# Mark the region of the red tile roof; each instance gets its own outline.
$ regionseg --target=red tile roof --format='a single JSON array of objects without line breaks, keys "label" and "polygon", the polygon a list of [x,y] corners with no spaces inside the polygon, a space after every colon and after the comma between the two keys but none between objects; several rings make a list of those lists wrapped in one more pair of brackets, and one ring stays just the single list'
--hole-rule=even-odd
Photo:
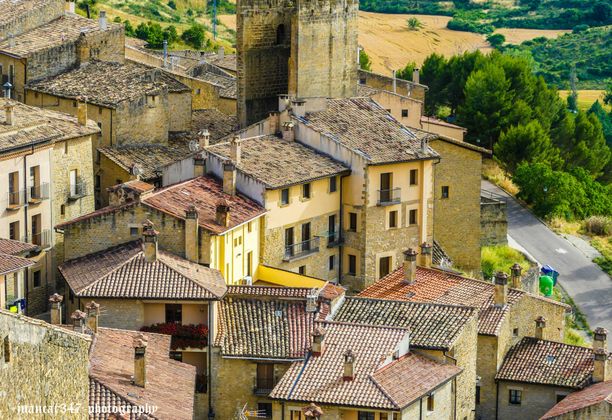
[{"label": "red tile roof", "polygon": [[[162,189],[145,198],[143,204],[181,219],[185,219],[185,213],[189,206],[194,205],[199,215],[199,225],[215,234],[221,234],[241,224],[251,220],[265,213],[266,209],[253,201],[241,195],[231,195],[223,192],[222,183],[211,177],[199,177],[191,180],[176,184]],[[230,207],[230,222],[227,228],[216,223],[216,206],[222,200],[226,200]]]},{"label": "red tile roof", "polygon": [[298,287],[286,287],[264,286],[249,286],[243,285],[237,286],[228,286],[227,295],[237,297],[260,297],[262,296],[284,298],[293,298],[305,300],[311,290],[310,288]]},{"label": "red tile roof", "polygon": [[6,254],[0,253],[0,275],[2,275],[18,271],[28,267],[34,265],[34,262],[22,257]]},{"label": "red tile roof", "polygon": [[37,250],[38,246],[33,244],[14,240],[4,238],[0,238],[0,253],[12,255],[19,256],[30,251]]},{"label": "red tile roof", "polygon": [[[541,419],[543,420],[552,418],[598,404],[604,402],[609,405],[612,405],[612,380],[591,385],[579,391],[570,394],[548,411]],[[607,411],[612,411],[612,408]]]},{"label": "red tile roof", "polygon": [[538,339],[531,337],[524,337],[521,341],[513,346],[506,355],[502,364],[496,376],[496,380],[500,380],[560,386],[572,388],[582,388],[587,385],[590,380],[594,367],[594,354],[591,348],[570,345],[562,343]]}]

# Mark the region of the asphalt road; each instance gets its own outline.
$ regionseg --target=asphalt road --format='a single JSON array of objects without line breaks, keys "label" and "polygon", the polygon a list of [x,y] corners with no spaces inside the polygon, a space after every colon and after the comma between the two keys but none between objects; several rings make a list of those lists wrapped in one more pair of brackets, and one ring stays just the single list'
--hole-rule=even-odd
[{"label": "asphalt road", "polygon": [[565,239],[552,231],[530,212],[502,190],[489,182],[482,180],[482,192],[490,192],[507,197],[508,234],[542,265],[549,264],[559,272],[559,282],[586,316],[591,328],[601,326],[605,327],[608,331],[612,331],[612,279],[578,249]]}]

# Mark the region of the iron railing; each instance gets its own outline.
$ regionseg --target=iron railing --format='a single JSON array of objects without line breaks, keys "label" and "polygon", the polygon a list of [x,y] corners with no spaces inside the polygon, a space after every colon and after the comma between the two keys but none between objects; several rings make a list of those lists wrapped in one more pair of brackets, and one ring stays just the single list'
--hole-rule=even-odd
[{"label": "iron railing", "polygon": [[274,387],[276,382],[274,377],[256,377],[256,384],[253,390],[254,394],[258,396],[266,396],[270,394]]},{"label": "iron railing", "polygon": [[38,246],[42,248],[48,248],[51,244],[51,231],[48,229],[44,229],[39,232],[33,233],[23,239],[23,242],[30,243]]},{"label": "iron railing", "polygon": [[378,205],[385,205],[396,204],[401,202],[401,188],[396,188],[392,189],[384,189],[378,190]]},{"label": "iron railing", "polygon": [[25,205],[26,194],[26,190],[18,190],[20,191],[7,192],[7,209],[14,209]]},{"label": "iron railing", "polygon": [[87,195],[87,186],[85,182],[78,182],[76,183],[71,183],[70,186],[69,195],[69,199],[78,199]]},{"label": "iron railing", "polygon": [[305,241],[290,245],[285,245],[285,252],[284,261],[290,261],[297,258],[314,253],[319,252],[319,237],[315,237]]},{"label": "iron railing", "polygon": [[31,203],[47,199],[49,198],[49,183],[43,183],[36,185],[28,187],[28,202]]},{"label": "iron railing", "polygon": [[339,231],[335,231],[337,232],[326,232],[325,236],[327,239],[327,247],[330,248],[338,246],[343,244],[344,240],[341,236]]}]

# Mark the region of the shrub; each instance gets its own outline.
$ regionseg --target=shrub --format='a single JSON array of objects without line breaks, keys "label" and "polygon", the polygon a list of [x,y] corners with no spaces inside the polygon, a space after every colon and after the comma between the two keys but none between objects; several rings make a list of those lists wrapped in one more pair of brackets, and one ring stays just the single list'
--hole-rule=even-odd
[{"label": "shrub", "polygon": [[423,27],[423,25],[416,17],[412,17],[407,20],[407,23],[410,30],[417,30]]},{"label": "shrub", "polygon": [[502,34],[492,34],[487,37],[487,41],[491,44],[492,47],[497,48],[501,47],[505,41],[505,36]]},{"label": "shrub", "polygon": [[486,246],[481,248],[481,268],[484,280],[490,280],[496,272],[501,271],[510,274],[510,267],[515,263],[519,263],[523,269],[523,273],[529,269],[529,263],[525,256],[517,250],[512,248],[507,245],[498,245],[496,246]]},{"label": "shrub", "polygon": [[574,34],[584,32],[589,29],[589,25],[584,24],[580,24],[575,26],[572,31]]},{"label": "shrub", "polygon": [[585,230],[590,233],[597,235],[604,236],[610,235],[612,232],[612,218],[605,216],[591,216],[585,220]]}]

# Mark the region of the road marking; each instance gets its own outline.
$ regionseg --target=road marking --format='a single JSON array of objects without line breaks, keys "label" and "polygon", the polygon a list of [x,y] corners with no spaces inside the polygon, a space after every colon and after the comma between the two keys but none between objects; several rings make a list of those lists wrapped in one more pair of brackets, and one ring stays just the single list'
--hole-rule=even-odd
[{"label": "road marking", "polygon": [[556,252],[560,254],[567,254],[568,251],[562,248],[558,248],[554,250],[556,251]]}]

